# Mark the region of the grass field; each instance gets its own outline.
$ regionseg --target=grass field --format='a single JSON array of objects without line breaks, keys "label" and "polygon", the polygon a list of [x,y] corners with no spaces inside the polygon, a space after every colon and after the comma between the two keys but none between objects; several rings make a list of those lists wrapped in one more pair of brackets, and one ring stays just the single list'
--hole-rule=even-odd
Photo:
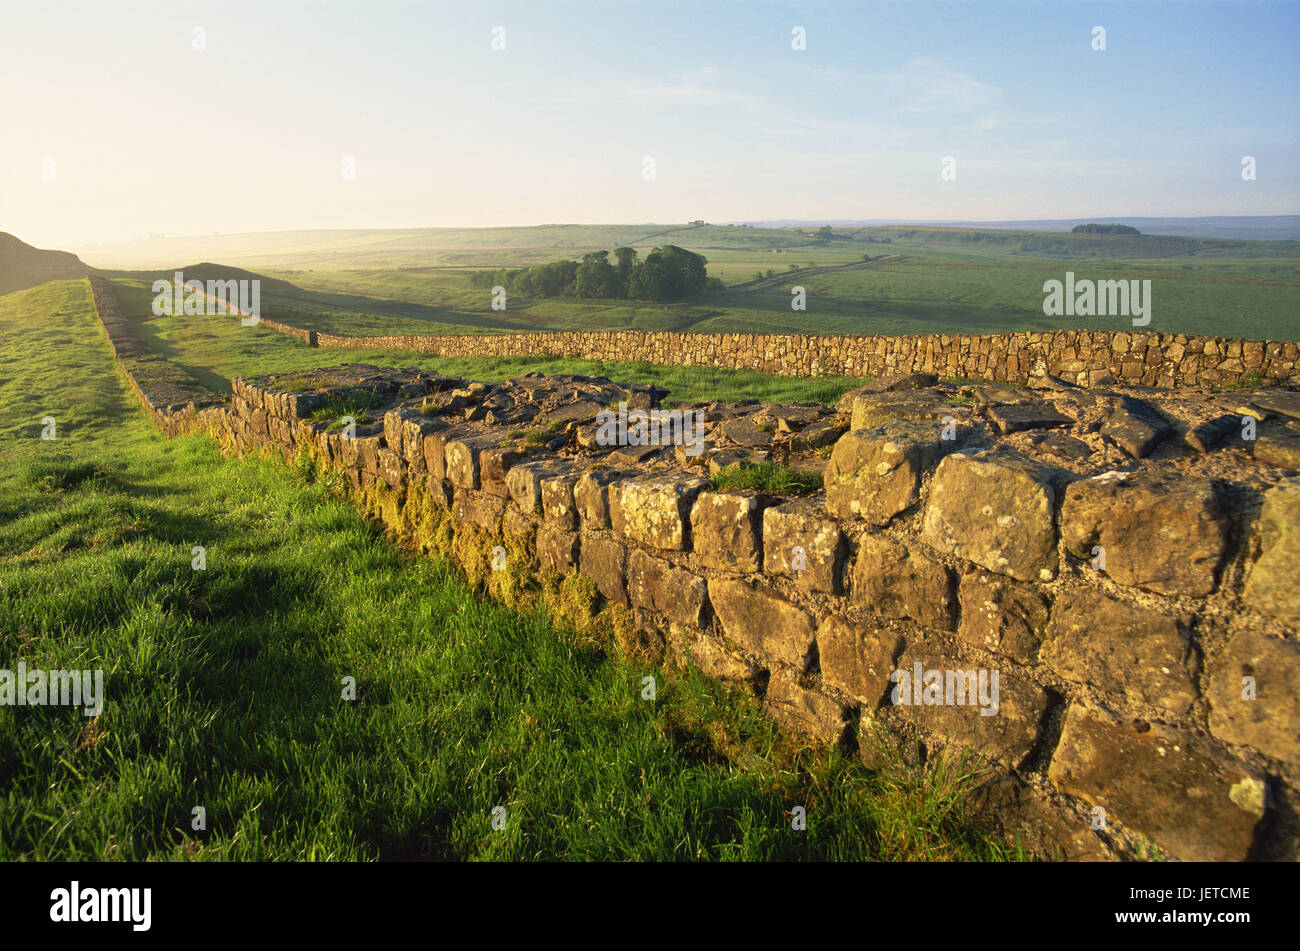
[{"label": "grass field", "polygon": [[[780,401],[835,403],[844,392],[863,383],[860,378],[827,376],[811,379],[771,376],[754,371],[727,370],[709,367],[669,367],[640,362],[620,362],[533,357],[440,358],[388,350],[312,349],[285,335],[263,327],[243,327],[237,319],[218,316],[168,316],[147,320],[140,325],[140,335],[150,348],[185,369],[193,377],[213,392],[228,393],[232,377],[310,369],[324,365],[360,362],[386,366],[417,366],[441,373],[497,382],[531,371],[605,376],[623,382],[653,382],[671,391],[666,403],[712,400],[730,401],[745,398]],[[125,313],[148,313],[148,287],[140,282],[118,280],[113,283]]]},{"label": "grass field", "polygon": [[[952,761],[869,774],[842,756],[797,748],[779,739],[752,698],[687,675],[646,667],[553,626],[541,612],[519,615],[473,596],[445,563],[406,554],[378,534],[345,504],[278,461],[225,459],[205,436],[163,441],[129,394],[93,319],[87,285],[56,282],[0,298],[0,667],[104,670],[106,706],[98,718],[60,707],[0,707],[0,859],[710,858],[957,859],[1021,857],[986,839],[963,814],[959,790],[969,781]],[[793,832],[787,813],[797,804],[808,808],[808,831]],[[657,700],[641,701],[641,677],[658,678]],[[46,414],[57,420],[57,440],[38,438]],[[356,677],[357,700],[341,699],[343,677]],[[190,828],[195,806],[207,809],[207,831]],[[193,546],[206,548],[206,571],[191,568]],[[494,832],[489,815],[504,806],[506,829]]]},{"label": "grass field", "polygon": [[[134,254],[171,254],[167,267],[203,256],[291,282],[298,290],[266,297],[264,316],[320,331],[350,334],[619,329],[803,333],[971,333],[1057,329],[1133,330],[1126,317],[1045,316],[1043,284],[1073,270],[1078,278],[1152,281],[1151,330],[1271,339],[1300,339],[1300,242],[1002,231],[950,228],[880,227],[841,230],[837,238],[823,245],[799,230],[734,227],[570,226],[534,228],[454,229],[359,232],[307,232],[146,242]],[[707,256],[709,274],[727,287],[676,304],[566,299],[512,299],[506,312],[492,311],[488,290],[470,285],[471,271],[569,258],[627,243],[645,253],[657,244],[676,243]],[[806,288],[806,311],[791,310],[791,289]]]}]

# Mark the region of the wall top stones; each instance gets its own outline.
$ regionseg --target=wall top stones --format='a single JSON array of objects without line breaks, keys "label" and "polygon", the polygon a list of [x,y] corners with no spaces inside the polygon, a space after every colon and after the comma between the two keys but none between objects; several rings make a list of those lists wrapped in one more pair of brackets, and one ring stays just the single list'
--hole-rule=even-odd
[{"label": "wall top stones", "polygon": [[847,335],[659,332],[643,331],[541,332],[495,334],[351,336],[320,333],[263,321],[267,326],[319,347],[397,349],[446,357],[546,355],[570,358],[745,369],[786,376],[875,376],[921,372],[943,377],[1022,383],[1050,374],[1082,387],[1115,383],[1165,387],[1230,385],[1245,380],[1292,382],[1300,380],[1300,351],[1296,343],[1154,332],[1054,331],[991,334]]}]

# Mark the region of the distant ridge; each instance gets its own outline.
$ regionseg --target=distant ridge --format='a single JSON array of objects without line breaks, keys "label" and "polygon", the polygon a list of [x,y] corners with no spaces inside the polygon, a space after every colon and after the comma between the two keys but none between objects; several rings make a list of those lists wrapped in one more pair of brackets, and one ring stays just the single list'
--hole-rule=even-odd
[{"label": "distant ridge", "polygon": [[96,271],[71,252],[39,249],[32,247],[9,233],[0,232],[0,295],[40,285],[49,281],[83,277]]},{"label": "distant ridge", "polygon": [[1144,234],[1153,235],[1246,240],[1300,240],[1300,214],[1266,216],[1144,217],[1118,216],[1094,216],[1086,218],[983,221],[957,220],[873,219],[833,219],[749,221],[751,226],[775,228],[813,228],[828,224],[835,227],[863,227],[892,225],[971,228],[976,229],[1042,231],[1071,231],[1076,225],[1093,223],[1120,224],[1135,227]]}]

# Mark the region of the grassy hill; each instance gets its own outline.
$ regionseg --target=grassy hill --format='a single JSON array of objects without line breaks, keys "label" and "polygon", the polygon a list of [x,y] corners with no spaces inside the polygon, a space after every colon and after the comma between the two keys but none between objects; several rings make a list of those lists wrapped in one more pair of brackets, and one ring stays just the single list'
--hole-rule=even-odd
[{"label": "grassy hill", "polygon": [[85,276],[93,271],[74,254],[64,251],[36,249],[8,233],[0,232],[0,295],[42,284],[48,281]]}]

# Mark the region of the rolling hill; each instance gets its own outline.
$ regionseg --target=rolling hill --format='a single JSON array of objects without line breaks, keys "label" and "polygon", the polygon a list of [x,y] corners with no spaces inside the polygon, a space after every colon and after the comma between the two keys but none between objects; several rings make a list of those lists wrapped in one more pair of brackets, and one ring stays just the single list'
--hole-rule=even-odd
[{"label": "rolling hill", "polygon": [[27,244],[9,233],[0,232],[0,295],[36,286],[52,280],[81,277],[96,271],[70,252],[38,249]]}]

